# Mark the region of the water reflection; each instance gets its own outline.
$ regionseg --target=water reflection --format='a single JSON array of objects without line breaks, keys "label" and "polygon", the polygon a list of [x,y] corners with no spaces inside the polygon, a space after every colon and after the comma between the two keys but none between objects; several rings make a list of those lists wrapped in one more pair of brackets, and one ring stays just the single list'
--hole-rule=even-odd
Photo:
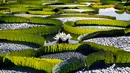
[{"label": "water reflection", "polygon": [[117,10],[113,8],[107,8],[105,9],[99,9],[99,14],[97,15],[101,15],[112,16],[116,17],[117,20],[130,20],[130,14],[128,14],[125,12],[121,14],[119,14],[115,12]]}]

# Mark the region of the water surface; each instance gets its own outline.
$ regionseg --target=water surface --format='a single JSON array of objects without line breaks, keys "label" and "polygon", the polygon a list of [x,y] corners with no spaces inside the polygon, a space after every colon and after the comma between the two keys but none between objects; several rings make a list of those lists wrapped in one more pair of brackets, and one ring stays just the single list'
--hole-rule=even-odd
[{"label": "water surface", "polygon": [[130,14],[127,14],[125,11],[123,14],[119,14],[115,12],[117,10],[113,8],[107,8],[105,9],[99,9],[99,14],[98,15],[113,16],[116,17],[117,20],[130,20]]}]

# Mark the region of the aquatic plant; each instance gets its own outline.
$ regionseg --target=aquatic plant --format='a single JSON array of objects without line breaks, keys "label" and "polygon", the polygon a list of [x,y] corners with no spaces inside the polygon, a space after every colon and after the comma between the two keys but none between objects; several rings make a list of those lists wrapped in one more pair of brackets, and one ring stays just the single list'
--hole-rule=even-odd
[{"label": "aquatic plant", "polygon": [[72,38],[70,34],[65,34],[63,31],[62,33],[58,33],[54,38],[57,42],[58,43],[69,43],[69,40]]}]

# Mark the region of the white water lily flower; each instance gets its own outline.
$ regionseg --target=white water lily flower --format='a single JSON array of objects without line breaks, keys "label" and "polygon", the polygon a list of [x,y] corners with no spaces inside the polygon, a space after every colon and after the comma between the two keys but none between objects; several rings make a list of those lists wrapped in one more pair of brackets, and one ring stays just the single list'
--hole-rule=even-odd
[{"label": "white water lily flower", "polygon": [[70,40],[72,38],[70,34],[67,34],[67,35],[63,32],[58,34],[53,38],[57,41],[61,40],[61,42],[68,42],[68,40]]},{"label": "white water lily flower", "polygon": [[57,41],[50,42],[49,40],[47,44],[46,40],[44,43],[44,46],[47,46],[60,43],[66,43],[75,44],[79,42],[77,41],[71,40],[71,38],[72,38],[70,34],[66,34],[64,32],[56,34],[57,35],[53,38]]},{"label": "white water lily flower", "polygon": [[72,38],[70,34],[67,34],[67,38],[70,39]]}]

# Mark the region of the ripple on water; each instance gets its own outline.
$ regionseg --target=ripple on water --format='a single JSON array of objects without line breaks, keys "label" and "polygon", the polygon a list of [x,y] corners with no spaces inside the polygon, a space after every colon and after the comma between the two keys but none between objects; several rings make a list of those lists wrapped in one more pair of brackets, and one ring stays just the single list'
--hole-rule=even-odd
[{"label": "ripple on water", "polygon": [[39,15],[27,14],[15,14],[12,16],[16,16],[25,17],[43,17],[44,18],[49,16],[51,15]]},{"label": "ripple on water", "polygon": [[82,28],[86,28],[99,29],[126,29],[121,27],[108,26],[77,26],[76,27]]},{"label": "ripple on water", "polygon": [[64,53],[59,53],[49,54],[41,56],[43,58],[55,58],[65,60],[72,58],[70,57],[75,57],[85,60],[85,59],[87,56],[80,54],[82,53],[74,52],[62,52]]},{"label": "ripple on water", "polygon": [[61,18],[53,18],[56,19],[60,20],[64,23],[68,21],[71,21],[76,22],[78,20],[109,20],[111,19],[103,18],[98,18],[86,17],[65,17]]},{"label": "ripple on water", "polygon": [[36,27],[45,26],[47,25],[42,25],[34,24],[22,23],[9,23],[7,24],[3,23],[5,24],[0,24],[0,29],[3,30],[16,29],[20,29],[29,28]]},{"label": "ripple on water", "polygon": [[86,40],[83,41],[86,42],[92,42],[103,45],[108,46],[112,46],[126,50],[126,51],[130,51],[130,36],[121,36],[117,37],[102,37],[94,38]]},{"label": "ripple on water", "polygon": [[36,48],[38,47],[33,45],[32,46],[27,44],[27,45],[20,44],[8,43],[0,43],[0,53],[4,52],[5,53],[16,51],[19,51],[27,49]]},{"label": "ripple on water", "polygon": [[130,67],[115,67],[115,64],[113,64],[113,65],[109,67],[104,69],[100,69],[88,70],[83,69],[79,71],[75,72],[76,73],[130,73]]}]

